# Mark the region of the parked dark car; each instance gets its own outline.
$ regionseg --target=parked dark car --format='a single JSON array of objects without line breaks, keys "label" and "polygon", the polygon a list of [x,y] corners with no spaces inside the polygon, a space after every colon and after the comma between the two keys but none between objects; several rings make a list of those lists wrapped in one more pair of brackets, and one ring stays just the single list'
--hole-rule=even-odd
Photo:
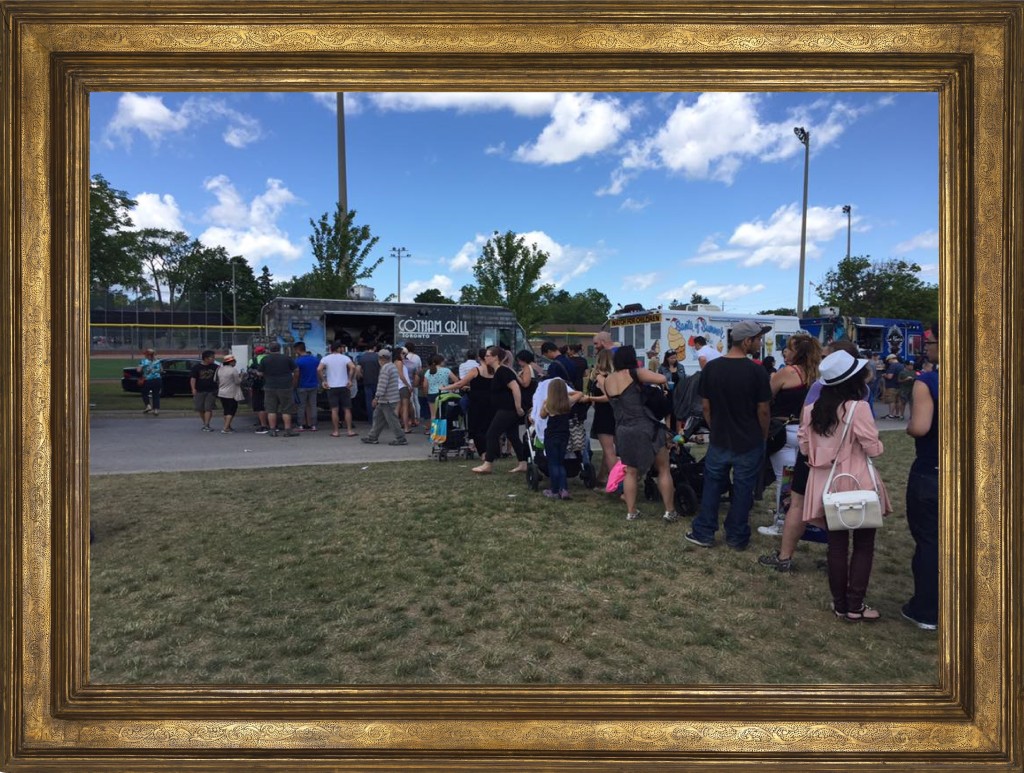
[{"label": "parked dark car", "polygon": [[[191,371],[194,366],[201,364],[201,360],[193,358],[165,358],[157,361],[161,364],[162,383],[161,396],[167,397],[182,394],[187,395],[191,394],[191,387],[190,383]],[[139,375],[135,366],[123,369],[121,385],[123,390],[128,392],[141,393],[141,387],[136,383]]]}]

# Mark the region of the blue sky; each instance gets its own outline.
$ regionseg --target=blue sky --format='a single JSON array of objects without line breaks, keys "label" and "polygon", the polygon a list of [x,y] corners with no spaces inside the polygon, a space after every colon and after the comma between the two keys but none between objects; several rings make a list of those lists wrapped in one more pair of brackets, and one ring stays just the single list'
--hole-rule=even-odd
[{"label": "blue sky", "polygon": [[[752,313],[765,308],[796,305],[804,151],[792,128],[803,125],[811,134],[805,306],[816,302],[813,285],[846,254],[847,218],[841,207],[852,206],[852,253],[915,261],[925,282],[938,282],[938,111],[936,94],[550,93],[346,94],[348,204],[380,239],[375,254],[387,257],[394,246],[409,250],[401,265],[402,301],[431,286],[457,299],[460,286],[473,282],[471,267],[491,231],[517,231],[551,255],[544,279],[572,293],[595,287],[617,304],[639,303],[652,307],[699,292],[730,310]],[[312,264],[309,219],[334,208],[337,197],[336,99],[334,94],[95,93],[91,98],[91,174],[100,173],[139,202],[132,214],[137,226],[174,228],[245,257],[258,273],[264,264],[280,279],[307,272]],[[381,299],[397,291],[397,262],[388,256],[367,282]]]}]

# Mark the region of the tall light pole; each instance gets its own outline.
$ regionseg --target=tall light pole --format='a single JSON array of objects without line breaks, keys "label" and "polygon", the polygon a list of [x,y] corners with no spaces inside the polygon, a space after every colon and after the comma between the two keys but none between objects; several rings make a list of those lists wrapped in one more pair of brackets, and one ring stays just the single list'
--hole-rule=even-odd
[{"label": "tall light pole", "polygon": [[798,139],[805,147],[805,156],[803,190],[802,224],[801,231],[798,293],[797,306],[797,317],[803,316],[804,283],[806,250],[806,234],[808,203],[808,182],[809,162],[810,132],[801,127],[795,127],[794,132]]},{"label": "tall light pole", "polygon": [[851,237],[852,215],[852,209],[851,205],[843,205],[842,212],[848,216],[848,232],[846,258],[849,260],[851,256]]},{"label": "tall light pole", "polygon": [[337,92],[337,134],[338,156],[338,183],[339,187],[338,204],[343,217],[348,214],[347,195],[347,179],[345,133],[344,96],[343,92]]},{"label": "tall light pole", "polygon": [[403,256],[408,257],[408,250],[403,247],[391,247],[391,257],[397,258],[398,266],[398,277],[397,302],[401,304],[401,261]]}]

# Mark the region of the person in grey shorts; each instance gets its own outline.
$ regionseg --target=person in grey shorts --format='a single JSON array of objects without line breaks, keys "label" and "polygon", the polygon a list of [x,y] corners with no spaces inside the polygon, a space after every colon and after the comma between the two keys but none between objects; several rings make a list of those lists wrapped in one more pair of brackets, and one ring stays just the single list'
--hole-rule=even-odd
[{"label": "person in grey shorts", "polygon": [[298,383],[299,371],[293,359],[281,353],[280,343],[269,344],[269,352],[259,364],[258,368],[264,377],[264,390],[270,435],[278,437],[277,422],[278,413],[282,414],[284,425],[284,436],[297,436],[292,427],[292,411],[295,404],[294,391]]},{"label": "person in grey shorts", "polygon": [[392,430],[395,439],[389,442],[389,445],[404,445],[408,443],[397,412],[399,400],[399,372],[392,360],[391,351],[381,350],[378,355],[381,369],[378,379],[377,390],[373,402],[375,410],[372,426],[367,436],[360,439],[365,443],[376,444],[385,424]]},{"label": "person in grey shorts", "polygon": [[190,374],[190,386],[193,397],[194,407],[202,422],[202,431],[213,432],[210,423],[216,403],[217,385],[215,378],[218,365],[214,361],[214,352],[210,350],[204,350],[201,355],[201,363],[193,367]]}]

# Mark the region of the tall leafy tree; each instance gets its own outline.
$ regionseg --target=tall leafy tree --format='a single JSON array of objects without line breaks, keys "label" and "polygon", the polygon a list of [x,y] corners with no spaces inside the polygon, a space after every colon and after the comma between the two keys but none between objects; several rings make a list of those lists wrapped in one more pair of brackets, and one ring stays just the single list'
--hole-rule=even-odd
[{"label": "tall leafy tree", "polygon": [[275,290],[275,284],[273,276],[268,267],[269,266],[263,265],[259,276],[256,280],[259,298],[261,302],[261,305],[266,303],[273,299],[277,294]]},{"label": "tall leafy tree", "polygon": [[827,271],[823,281],[815,287],[823,305],[839,307],[841,315],[902,318],[924,320],[938,318],[938,286],[923,281],[920,277],[920,268],[918,264],[900,259],[881,261],[871,261],[870,256],[852,256],[840,260],[836,267]]},{"label": "tall leafy tree", "polygon": [[413,299],[414,303],[428,303],[455,304],[454,300],[446,296],[438,288],[429,288],[417,294]]},{"label": "tall leafy tree", "polygon": [[132,248],[135,240],[135,234],[131,229],[133,224],[128,212],[136,203],[125,191],[114,188],[101,174],[95,174],[90,181],[89,243],[90,281],[94,287],[105,289],[115,286],[137,287],[141,280],[142,268],[137,255]]},{"label": "tall leafy tree", "polygon": [[459,300],[465,303],[472,302],[489,305],[505,306],[514,312],[519,322],[528,333],[532,333],[543,320],[544,312],[544,298],[554,290],[550,284],[539,285],[540,276],[549,256],[535,244],[527,245],[524,238],[510,230],[501,235],[495,230],[491,238],[483,245],[481,255],[475,263],[473,271],[477,284],[476,289],[467,291],[467,287],[462,288],[462,298],[469,297],[473,300]]},{"label": "tall leafy tree", "polygon": [[605,294],[595,289],[591,288],[579,293],[571,294],[564,290],[551,291],[546,298],[543,322],[550,324],[577,324],[590,325],[603,324],[607,319],[612,307],[611,302]]},{"label": "tall leafy tree", "polygon": [[359,226],[355,225],[356,210],[344,212],[339,204],[331,218],[326,211],[318,221],[309,220],[314,232],[309,238],[316,264],[309,276],[309,295],[313,297],[332,298],[346,298],[358,280],[369,278],[385,258],[381,257],[366,266],[371,252],[379,240],[366,225]]}]

